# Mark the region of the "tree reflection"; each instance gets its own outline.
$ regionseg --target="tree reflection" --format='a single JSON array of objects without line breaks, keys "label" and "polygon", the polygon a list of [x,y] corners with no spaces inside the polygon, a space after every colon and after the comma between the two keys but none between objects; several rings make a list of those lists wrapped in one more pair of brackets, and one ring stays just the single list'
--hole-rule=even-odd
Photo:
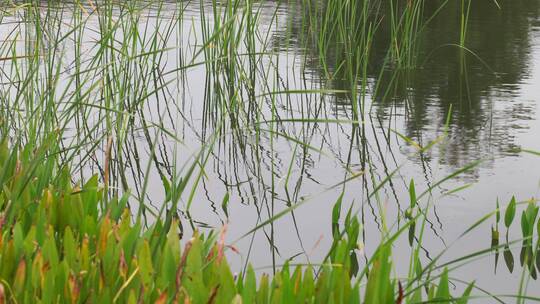
[{"label": "tree reflection", "polygon": [[[322,59],[316,39],[320,29],[313,26],[314,21],[313,12],[298,5],[288,15],[287,28],[277,32],[275,36],[276,46],[294,47],[309,54],[304,61],[306,69],[318,74],[322,83],[335,89],[351,90],[351,82],[370,82],[369,100],[373,100],[372,114],[387,122],[397,113],[403,114],[403,126],[396,126],[406,135],[421,143],[440,134],[450,116],[450,138],[446,145],[438,150],[442,162],[457,168],[476,158],[511,153],[515,150],[514,137],[525,121],[534,118],[533,105],[518,99],[520,85],[529,76],[532,22],[539,16],[539,1],[499,1],[500,8],[491,0],[471,1],[470,14],[467,25],[467,38],[464,46],[460,46],[461,12],[461,1],[448,1],[442,10],[438,11],[443,1],[424,1],[423,19],[426,26],[415,41],[414,56],[416,65],[405,67],[397,65],[390,57],[393,29],[389,20],[390,1],[383,1],[373,8],[371,17],[378,26],[373,39],[367,69],[367,79],[360,77],[352,79],[341,68],[349,55],[335,35],[329,45],[336,45],[326,50]],[[336,106],[351,106],[351,94],[342,94],[335,97]],[[325,71],[321,59],[328,66]]]}]

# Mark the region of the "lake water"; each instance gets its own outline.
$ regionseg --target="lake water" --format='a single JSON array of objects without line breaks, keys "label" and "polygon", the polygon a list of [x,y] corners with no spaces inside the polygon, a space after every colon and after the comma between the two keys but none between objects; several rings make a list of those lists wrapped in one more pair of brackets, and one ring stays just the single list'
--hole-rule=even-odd
[{"label": "lake water", "polygon": [[[520,149],[540,150],[540,0],[500,1],[500,9],[491,0],[472,1],[465,45],[460,47],[460,1],[451,1],[426,24],[417,41],[417,48],[413,55],[415,66],[402,68],[388,62],[392,31],[383,21],[375,33],[367,66],[357,88],[365,88],[363,122],[357,124],[350,93],[351,83],[338,76],[328,77],[340,69],[339,44],[329,49],[322,61],[316,43],[308,38],[315,32],[301,1],[254,3],[253,8],[258,17],[251,47],[245,38],[231,52],[237,56],[223,61],[223,49],[206,43],[214,25],[227,22],[215,17],[211,3],[187,2],[152,5],[140,11],[140,19],[132,20],[144,34],[156,29],[163,33],[158,69],[145,70],[130,62],[117,76],[118,86],[157,71],[164,74],[156,94],[151,94],[133,115],[126,141],[115,161],[128,163],[125,176],[135,196],[140,196],[146,176],[146,164],[151,161],[147,195],[157,211],[166,197],[160,175],[171,177],[185,164],[190,164],[201,147],[211,147],[203,171],[196,169],[199,183],[182,198],[179,212],[185,227],[217,228],[228,222],[228,238],[231,242],[267,219],[295,204],[305,202],[299,208],[236,243],[241,255],[231,254],[231,262],[238,270],[248,261],[260,269],[270,271],[272,264],[280,264],[290,258],[297,262],[320,262],[331,243],[331,214],[334,204],[342,192],[345,207],[351,206],[361,220],[365,255],[371,254],[379,240],[383,213],[387,223],[395,229],[405,222],[400,217],[409,205],[408,183],[414,179],[418,193],[433,187],[429,201],[433,204],[424,238],[424,261],[448,247],[443,262],[490,246],[492,219],[466,237],[454,242],[462,232],[484,215],[495,209],[497,198],[504,207],[513,195],[520,199],[538,198],[540,194],[540,157],[524,153]],[[95,54],[102,27],[93,5],[86,5],[80,54],[71,47],[75,5],[67,4],[59,8],[64,23],[52,23],[45,31],[58,28],[69,37],[60,43],[61,87],[71,87],[73,61],[79,55],[85,66]],[[501,257],[495,270],[493,256],[487,256],[457,270],[454,275],[500,293],[515,293],[519,285],[521,267],[509,273]],[[24,37],[13,34],[29,32],[17,13],[3,18],[0,27],[0,38],[18,41],[15,49],[24,50]],[[107,141],[101,137],[105,127],[83,130],[73,123],[69,126],[68,138],[95,136],[103,141],[96,151],[100,158]],[[405,239],[394,248],[397,267],[408,264],[409,246]],[[479,165],[439,185],[437,181],[480,159]],[[424,146],[445,134],[446,129],[447,136],[428,150],[420,153],[404,136]],[[151,46],[151,39],[141,35],[133,52],[142,53]],[[442,1],[428,1],[425,6],[425,20],[436,12]],[[83,172],[99,171],[99,162],[83,158]],[[99,126],[104,121],[99,108],[93,108],[88,115],[95,119],[88,124]],[[136,87],[125,96],[118,96],[118,103],[129,102],[131,96],[148,92]],[[188,64],[206,60],[216,63],[176,70]],[[0,88],[5,96],[15,93],[16,89],[4,83]],[[89,94],[88,103],[101,104],[99,94]],[[9,77],[10,65],[2,62],[3,80]],[[395,171],[390,180],[374,196],[370,194]],[[515,225],[510,237],[520,238],[519,225]],[[221,208],[225,193],[230,193],[227,208]],[[148,158],[155,139],[155,159]],[[116,19],[126,11],[114,7]],[[240,24],[236,31],[246,31],[246,23]],[[149,133],[143,131],[144,123],[151,126]],[[514,246],[513,252],[518,260],[519,248]],[[120,29],[114,34],[125,33],[128,29]],[[464,187],[459,193],[451,190]],[[7,53],[3,47],[0,58]]]}]

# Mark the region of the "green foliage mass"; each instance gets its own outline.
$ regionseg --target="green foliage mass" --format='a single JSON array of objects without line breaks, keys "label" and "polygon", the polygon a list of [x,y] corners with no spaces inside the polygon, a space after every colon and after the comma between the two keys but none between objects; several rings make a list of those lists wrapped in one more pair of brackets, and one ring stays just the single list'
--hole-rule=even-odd
[{"label": "green foliage mass", "polygon": [[[68,168],[56,168],[50,149],[10,149],[5,140],[0,149],[0,204],[1,208],[0,241],[0,302],[27,303],[347,303],[376,303],[405,302],[404,291],[400,283],[392,276],[391,241],[382,243],[366,267],[359,272],[356,255],[359,224],[355,217],[348,213],[342,230],[339,226],[340,200],[336,205],[334,215],[334,241],[326,263],[319,267],[286,264],[272,276],[256,273],[250,265],[244,274],[235,275],[227,263],[225,252],[233,247],[225,245],[223,238],[212,232],[206,237],[197,233],[189,240],[182,240],[179,222],[174,220],[167,231],[162,220],[157,219],[154,224],[146,228],[128,210],[128,195],[118,198],[109,198],[95,175],[83,184],[73,183]],[[450,299],[448,288],[448,274],[444,272],[438,285],[426,283],[430,299]],[[409,298],[408,302],[412,303],[423,298],[418,288]]]}]

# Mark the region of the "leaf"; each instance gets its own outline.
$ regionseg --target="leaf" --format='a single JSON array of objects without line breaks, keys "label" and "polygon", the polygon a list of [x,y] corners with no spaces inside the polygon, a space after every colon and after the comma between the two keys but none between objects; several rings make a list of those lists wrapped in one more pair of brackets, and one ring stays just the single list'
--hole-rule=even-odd
[{"label": "leaf", "polygon": [[171,197],[171,185],[167,178],[162,174],[160,174],[160,175],[163,185],[165,193],[165,198],[166,196],[164,203],[166,203],[170,201]]},{"label": "leaf", "polygon": [[241,293],[243,302],[246,303],[255,303],[257,286],[256,283],[256,277],[253,269],[251,265],[249,265],[247,271],[244,285]]},{"label": "leaf", "polygon": [[523,237],[526,238],[528,237],[529,225],[526,212],[524,211],[523,210],[521,217],[521,228]]},{"label": "leaf", "polygon": [[338,240],[340,238],[339,225],[339,221],[341,210],[342,201],[343,197],[343,192],[339,197],[334,206],[332,212],[332,232],[334,239],[334,240]]},{"label": "leaf", "polygon": [[65,229],[63,246],[64,252],[64,256],[65,258],[72,268],[76,269],[77,252],[77,248],[74,237],[72,231],[69,226]]},{"label": "leaf", "polygon": [[238,294],[232,299],[231,304],[241,304],[243,303],[241,295]]},{"label": "leaf", "polygon": [[353,251],[351,251],[350,256],[350,262],[351,264],[350,269],[350,273],[351,277],[355,277],[358,273],[359,272],[359,268],[358,259],[356,253]]},{"label": "leaf", "polygon": [[386,244],[378,249],[376,258],[372,264],[372,267],[369,273],[365,297],[365,303],[381,304],[385,303],[389,293],[393,295],[394,289],[390,286],[392,286],[390,279],[391,266],[390,255],[390,246]]},{"label": "leaf", "polygon": [[257,293],[257,299],[256,303],[268,303],[269,299],[270,299],[269,286],[269,280],[268,275],[264,274],[263,274],[260,281],[259,285],[259,289]]},{"label": "leaf", "polygon": [[448,269],[445,267],[441,276],[437,290],[436,297],[437,300],[448,300],[451,298],[450,295],[449,288]]},{"label": "leaf", "polygon": [[140,271],[143,282],[147,288],[152,284],[154,271],[151,256],[151,252],[150,247],[148,241],[145,240],[142,244],[141,248],[139,250],[138,258],[139,263]]},{"label": "leaf", "polygon": [[18,293],[23,291],[25,281],[26,277],[26,262],[24,258],[23,257],[20,261],[16,271],[13,286],[14,291]]},{"label": "leaf", "polygon": [[516,208],[516,201],[514,196],[513,196],[508,206],[507,207],[505,214],[505,225],[508,229],[509,228],[513,221],[515,216]]},{"label": "leaf", "polygon": [[53,237],[50,237],[46,239],[43,249],[43,255],[46,261],[50,263],[51,267],[51,268],[56,269],[59,263],[59,257],[56,246],[55,241]]},{"label": "leaf", "polygon": [[167,303],[167,298],[168,300],[167,293],[166,291],[162,293],[161,294],[155,302],[155,304],[163,304]]},{"label": "leaf", "polygon": [[227,192],[223,198],[221,206],[223,211],[227,218],[229,217],[228,210],[229,196],[229,192]]},{"label": "leaf", "polygon": [[538,213],[539,208],[537,207],[535,202],[533,201],[535,200],[531,200],[528,204],[527,208],[525,212],[527,219],[527,224],[528,222],[527,229],[527,236],[532,238],[534,230],[534,224],[536,220]]},{"label": "leaf", "polygon": [[235,294],[239,298],[241,303],[241,296],[237,295],[236,284],[235,286],[234,277],[228,264],[223,260],[218,266],[218,276],[220,283],[218,286],[220,287],[218,297],[225,302],[229,302],[235,298]]},{"label": "leaf", "polygon": [[409,188],[410,204],[410,208],[413,209],[416,205],[417,200],[416,195],[414,180],[412,178],[410,184]]},{"label": "leaf", "polygon": [[417,224],[413,221],[409,227],[409,231],[408,235],[409,245],[412,246],[414,241],[415,235],[415,224]]},{"label": "leaf", "polygon": [[127,190],[122,196],[111,212],[110,216],[113,221],[117,221],[119,220],[127,205],[128,199],[131,194],[129,190]]},{"label": "leaf", "polygon": [[466,304],[468,301],[473,288],[475,286],[475,282],[474,281],[470,283],[462,295],[456,302],[456,304]]},{"label": "leaf", "polygon": [[513,254],[507,244],[504,249],[503,255],[505,262],[505,263],[510,273],[512,273],[514,268],[514,261]]},{"label": "leaf", "polygon": [[422,290],[421,288],[417,288],[413,293],[411,296],[409,301],[407,302],[410,303],[422,303]]},{"label": "leaf", "polygon": [[7,303],[6,298],[5,290],[4,286],[2,282],[0,282],[0,303]]}]

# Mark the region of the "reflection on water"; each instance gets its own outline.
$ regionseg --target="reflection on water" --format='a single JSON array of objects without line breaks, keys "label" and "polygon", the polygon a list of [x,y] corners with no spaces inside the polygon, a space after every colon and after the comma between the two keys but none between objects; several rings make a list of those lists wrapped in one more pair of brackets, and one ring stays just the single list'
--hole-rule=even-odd
[{"label": "reflection on water", "polygon": [[[67,36],[60,45],[52,45],[63,73],[60,83],[67,96],[77,96],[70,79],[78,79],[77,60],[96,78],[114,83],[114,91],[85,94],[85,103],[95,106],[80,112],[68,127],[67,141],[99,137],[103,143],[88,150],[101,156],[106,148],[108,124],[125,138],[122,146],[115,147],[113,160],[116,189],[132,188],[136,198],[147,197],[158,211],[167,200],[162,180],[175,181],[183,164],[189,164],[204,146],[194,180],[178,211],[192,227],[218,227],[229,221],[231,238],[237,237],[288,207],[307,201],[305,205],[240,242],[243,261],[265,266],[291,258],[317,261],[331,241],[330,211],[340,193],[362,220],[367,254],[371,253],[382,223],[381,213],[393,222],[408,206],[408,185],[411,179],[431,192],[437,202],[429,219],[425,255],[444,247],[457,234],[494,207],[496,196],[506,197],[509,193],[528,197],[538,192],[539,161],[516,152],[519,146],[540,150],[537,135],[540,131],[540,112],[537,99],[540,95],[539,0],[500,1],[500,9],[491,0],[472,1],[464,46],[460,46],[461,7],[459,1],[426,1],[422,17],[425,27],[415,41],[411,65],[401,66],[391,59],[391,31],[386,1],[373,8],[373,20],[378,23],[363,77],[354,80],[339,71],[346,54],[341,46],[329,47],[323,58],[314,37],[319,25],[304,2],[266,2],[252,6],[257,18],[241,20],[241,11],[215,14],[211,2],[168,3],[144,8],[138,17],[129,20],[145,34],[124,40],[120,38],[131,28],[126,25],[113,33],[117,41],[108,41],[118,50],[93,62],[108,25],[91,6],[83,12],[67,4],[56,12],[61,19],[53,19],[54,12],[39,12],[50,17],[43,28],[47,36],[55,36],[55,30]],[[24,52],[24,41],[39,35],[20,21],[21,15],[1,15],[0,36],[14,44],[2,43],[0,58],[13,51]],[[0,91],[4,105],[20,90],[8,62],[3,62]],[[103,94],[114,95],[119,112],[127,111],[130,115],[112,117],[104,114]],[[436,183],[450,173],[476,160],[484,160],[483,164],[444,184]],[[79,158],[86,171],[104,171],[97,156]],[[361,100],[362,115],[355,115],[352,87],[366,88]],[[446,138],[428,150],[419,152],[404,136],[424,146],[447,132]],[[463,193],[449,195],[452,189],[474,182],[478,184]],[[468,240],[455,254],[479,246],[478,240]],[[152,64],[139,60],[150,48],[156,55]],[[131,12],[122,6],[112,8],[117,19]],[[83,20],[85,25],[70,32],[69,24]],[[129,85],[146,78],[150,87]],[[94,118],[81,127],[78,116]],[[72,48],[77,38],[82,40],[81,49]],[[487,241],[481,248],[490,245],[486,235],[475,236]],[[216,24],[227,25],[224,30],[217,29]],[[380,190],[378,184],[388,179]]]},{"label": "reflection on water", "polygon": [[[451,136],[441,161],[456,169],[474,159],[502,154],[512,154],[516,151],[515,133],[527,127],[523,122],[536,119],[536,103],[519,100],[521,84],[531,80],[531,48],[534,43],[531,32],[534,24],[538,17],[539,1],[501,2],[499,8],[491,1],[473,1],[470,13],[466,45],[460,47],[460,20],[461,10],[459,1],[451,1],[439,12],[441,1],[430,1],[425,4],[424,19],[430,20],[418,41],[416,57],[417,67],[401,69],[388,62],[392,30],[388,22],[384,22],[386,9],[382,9],[379,17],[382,21],[374,40],[369,64],[368,75],[373,80],[373,88],[383,92],[376,95],[372,113],[382,120],[393,119],[396,114],[404,116],[402,125],[394,125],[389,121],[385,125],[399,130],[416,141],[423,142],[442,130],[450,114]],[[303,23],[298,14],[290,14],[288,23],[296,29],[281,29],[285,33],[277,34],[280,41],[290,32],[294,35],[305,35],[301,28]],[[333,78],[331,86],[338,89],[349,89],[350,85],[345,78]],[[308,58],[305,62],[307,69],[320,72],[320,60]],[[345,107],[351,104],[346,95],[337,96],[335,104]],[[326,60],[335,65],[341,64],[339,55],[331,52]],[[303,39],[291,39],[293,44]],[[305,47],[300,45],[298,50],[303,51]],[[381,66],[384,70],[381,77]]]}]

